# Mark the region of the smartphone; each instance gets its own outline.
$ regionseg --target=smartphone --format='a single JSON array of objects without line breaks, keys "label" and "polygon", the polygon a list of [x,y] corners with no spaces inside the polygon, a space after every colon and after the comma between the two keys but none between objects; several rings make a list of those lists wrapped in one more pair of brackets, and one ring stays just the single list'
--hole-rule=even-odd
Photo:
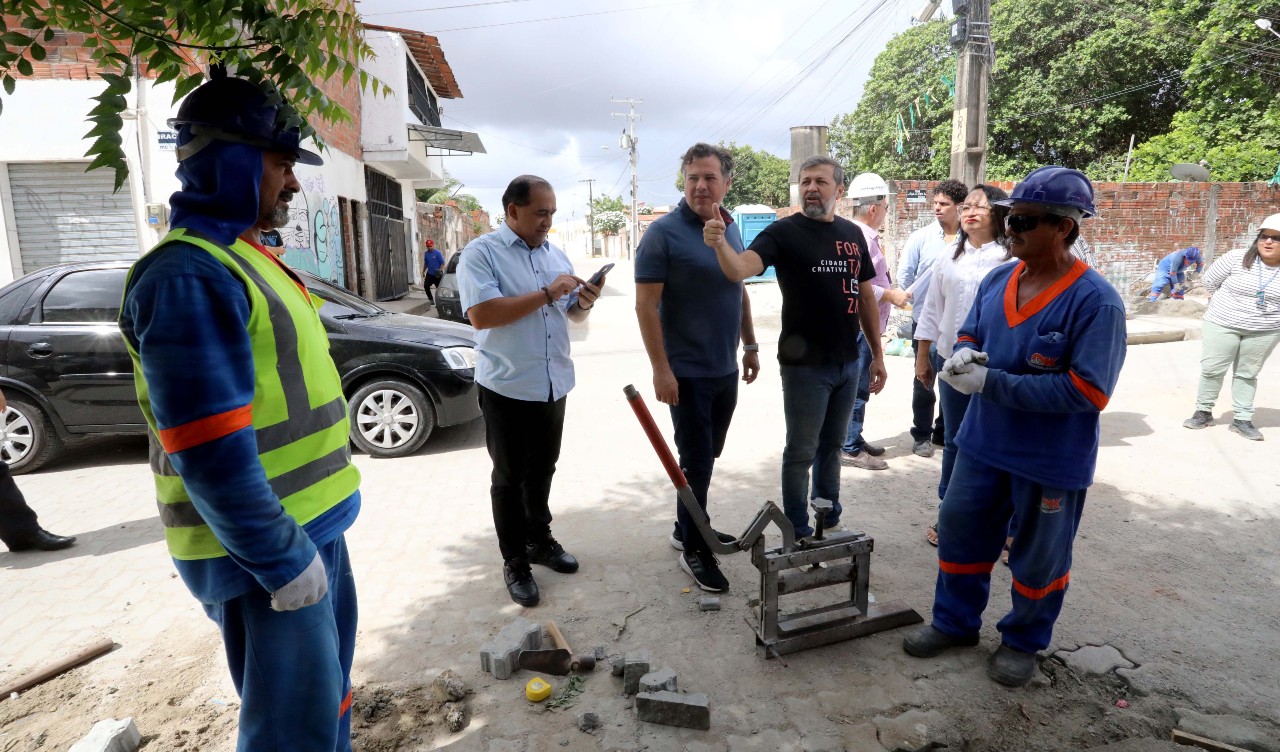
[{"label": "smartphone", "polygon": [[596,272],[588,281],[592,286],[599,286],[609,271],[614,267],[614,263],[608,263]]}]

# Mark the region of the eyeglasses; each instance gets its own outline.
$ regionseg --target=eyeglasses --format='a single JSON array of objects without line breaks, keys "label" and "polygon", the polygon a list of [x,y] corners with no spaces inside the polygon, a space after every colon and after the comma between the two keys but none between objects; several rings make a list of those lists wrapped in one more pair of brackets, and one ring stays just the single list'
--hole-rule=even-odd
[{"label": "eyeglasses", "polygon": [[1265,241],[1276,242],[1280,243],[1280,235],[1270,234],[1264,232],[1259,234],[1258,241]]},{"label": "eyeglasses", "polygon": [[1055,215],[1010,215],[1005,217],[1004,223],[1006,229],[1015,232],[1026,232],[1036,228],[1041,222],[1054,223],[1061,221],[1062,217]]},{"label": "eyeglasses", "polygon": [[972,212],[976,212],[989,211],[992,207],[989,205],[977,205],[962,204],[957,207],[961,214]]}]

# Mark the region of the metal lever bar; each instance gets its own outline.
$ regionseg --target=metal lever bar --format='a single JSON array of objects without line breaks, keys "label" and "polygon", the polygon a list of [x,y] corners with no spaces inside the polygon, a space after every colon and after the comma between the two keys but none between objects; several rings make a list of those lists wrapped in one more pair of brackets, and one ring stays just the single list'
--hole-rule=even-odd
[{"label": "metal lever bar", "polygon": [[624,389],[624,393],[677,491],[677,495],[693,523],[711,551],[720,554],[731,554],[741,551],[740,542],[730,543],[721,542],[710,525],[705,512],[693,494],[688,482],[655,422],[638,390],[632,385],[627,385]]}]

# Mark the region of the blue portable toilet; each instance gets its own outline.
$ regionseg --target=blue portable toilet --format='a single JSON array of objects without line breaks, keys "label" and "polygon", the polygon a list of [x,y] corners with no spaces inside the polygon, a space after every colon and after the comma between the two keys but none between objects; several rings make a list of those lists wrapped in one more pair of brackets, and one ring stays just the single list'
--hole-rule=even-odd
[{"label": "blue portable toilet", "polygon": [[[730,214],[737,225],[743,241],[744,247],[748,247],[758,234],[765,228],[776,220],[776,211],[764,205],[742,205],[735,208]],[[745,282],[752,283],[776,280],[776,270],[772,267],[768,267],[762,274],[746,279]]]}]

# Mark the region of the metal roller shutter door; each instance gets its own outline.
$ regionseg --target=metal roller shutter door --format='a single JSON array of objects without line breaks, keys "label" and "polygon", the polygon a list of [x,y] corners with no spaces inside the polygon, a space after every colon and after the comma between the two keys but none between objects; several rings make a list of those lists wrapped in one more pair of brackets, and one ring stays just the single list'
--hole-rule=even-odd
[{"label": "metal roller shutter door", "polygon": [[8,169],[15,223],[24,274],[63,262],[98,260],[128,260],[139,256],[137,231],[128,181],[118,192],[113,192],[114,174],[110,169],[100,169],[85,173],[87,162],[50,162],[46,163],[10,163]]}]

